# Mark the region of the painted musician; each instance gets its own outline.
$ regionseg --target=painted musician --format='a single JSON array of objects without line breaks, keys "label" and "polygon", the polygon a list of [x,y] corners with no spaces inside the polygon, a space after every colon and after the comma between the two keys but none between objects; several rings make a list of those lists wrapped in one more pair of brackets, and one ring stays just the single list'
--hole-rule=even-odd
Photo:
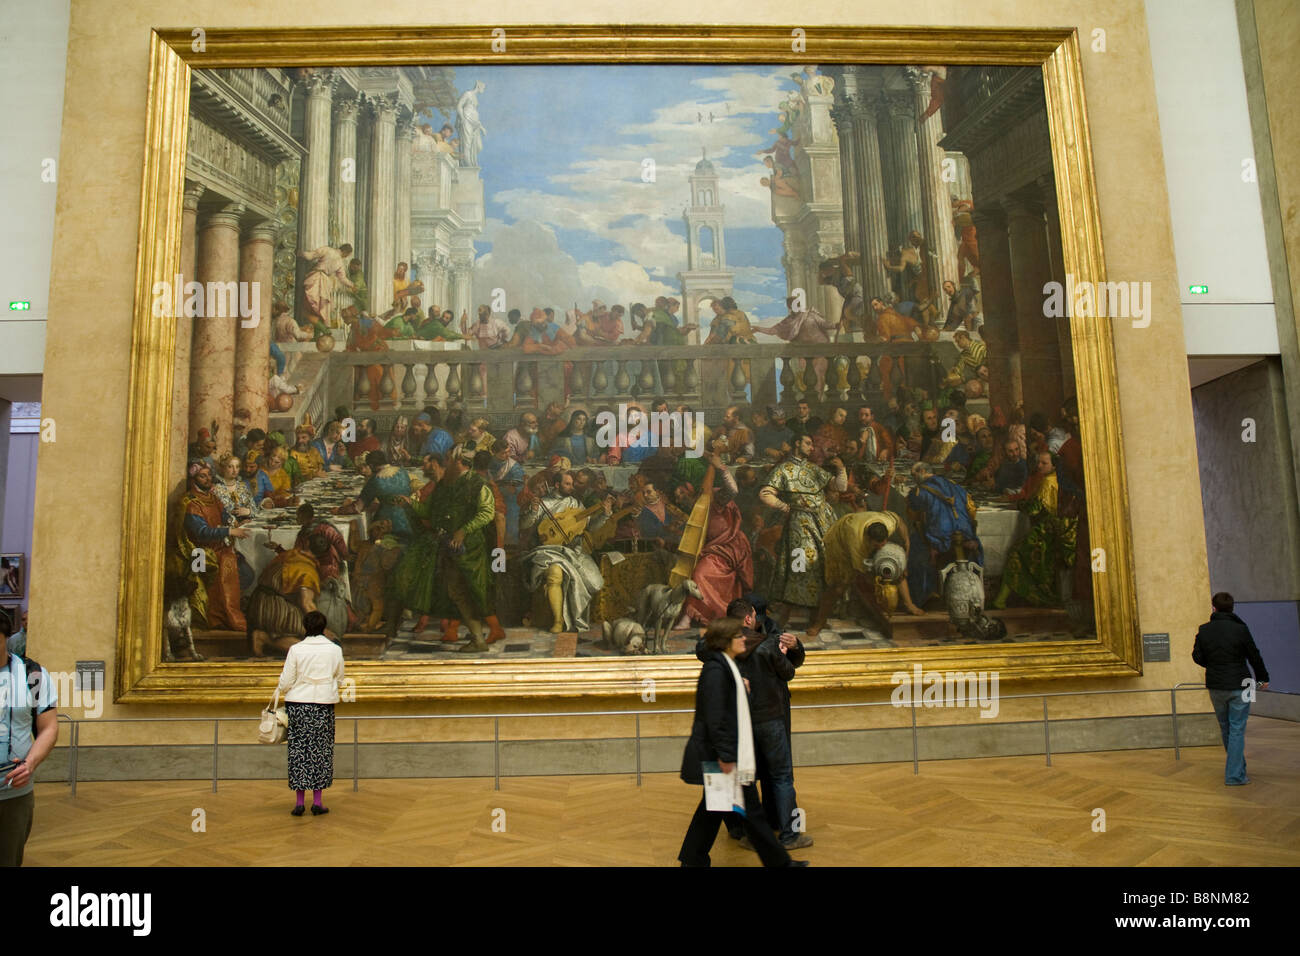
[{"label": "painted musician", "polygon": [[606,495],[599,511],[554,534],[552,519],[583,511],[582,504],[573,494],[573,473],[562,466],[528,493],[521,493],[519,524],[522,537],[536,534],[537,546],[524,555],[527,586],[532,593],[543,592],[550,612],[552,633],[583,631],[589,627],[589,611],[592,600],[605,584],[592,554],[613,533],[615,522],[608,520],[613,513],[614,495]]},{"label": "painted musician", "polygon": [[684,628],[693,623],[706,627],[714,619],[725,616],[729,605],[753,589],[754,569],[751,543],[743,528],[743,516],[735,500],[739,493],[739,487],[728,466],[719,455],[713,454],[709,460],[715,471],[715,484],[704,529],[703,542],[691,575],[699,588],[702,597],[687,596],[677,627]]}]

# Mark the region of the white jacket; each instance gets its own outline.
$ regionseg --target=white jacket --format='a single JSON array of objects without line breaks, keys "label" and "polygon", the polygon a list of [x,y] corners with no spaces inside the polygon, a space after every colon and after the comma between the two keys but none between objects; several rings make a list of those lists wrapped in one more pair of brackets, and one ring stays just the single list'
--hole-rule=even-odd
[{"label": "white jacket", "polygon": [[338,685],[344,679],[344,660],[341,647],[322,635],[307,637],[289,649],[279,683],[279,690],[286,702],[332,704],[339,703]]}]

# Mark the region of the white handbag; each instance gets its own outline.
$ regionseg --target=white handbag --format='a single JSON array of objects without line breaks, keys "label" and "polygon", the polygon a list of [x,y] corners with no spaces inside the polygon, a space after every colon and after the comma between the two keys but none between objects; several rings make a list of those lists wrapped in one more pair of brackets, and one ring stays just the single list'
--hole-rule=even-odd
[{"label": "white handbag", "polygon": [[287,708],[279,705],[279,691],[277,687],[271,702],[262,712],[258,738],[260,743],[280,743],[285,741],[288,723]]}]

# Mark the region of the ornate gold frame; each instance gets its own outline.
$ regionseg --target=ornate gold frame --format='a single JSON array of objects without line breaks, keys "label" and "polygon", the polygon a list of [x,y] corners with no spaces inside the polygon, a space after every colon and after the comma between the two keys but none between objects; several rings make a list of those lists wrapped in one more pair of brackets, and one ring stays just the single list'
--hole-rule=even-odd
[{"label": "ornate gold frame", "polygon": [[[1106,280],[1077,34],[1074,29],[808,28],[802,32],[806,52],[794,52],[792,28],[718,25],[509,26],[506,53],[492,52],[492,27],[208,30],[203,52],[194,52],[190,30],[158,30],[152,35],[129,402],[115,700],[122,702],[248,702],[264,699],[279,668],[272,662],[161,663],[168,448],[176,324],[151,314],[152,288],[178,273],[191,68],[311,65],[630,62],[917,63],[1035,65],[1042,67],[1052,143],[1065,268],[1077,280]],[[907,663],[938,669],[1000,671],[1001,680],[1139,675],[1141,662],[1126,483],[1112,337],[1109,325],[1075,316],[1072,331],[1093,547],[1105,548],[1107,567],[1095,590],[1099,639],[1045,644],[917,648],[907,652]],[[693,657],[592,660],[423,662],[357,661],[348,666],[366,700],[607,695],[635,690],[649,677],[660,694],[692,690],[699,670]],[[799,671],[804,688],[845,689],[887,685],[901,665],[895,652],[819,651]]]}]

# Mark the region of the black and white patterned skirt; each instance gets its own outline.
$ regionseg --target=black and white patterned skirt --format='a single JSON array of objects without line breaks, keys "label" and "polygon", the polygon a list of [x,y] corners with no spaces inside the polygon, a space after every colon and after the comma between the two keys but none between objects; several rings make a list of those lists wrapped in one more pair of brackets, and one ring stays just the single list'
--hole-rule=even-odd
[{"label": "black and white patterned skirt", "polygon": [[328,788],[332,785],[335,732],[334,705],[330,704],[286,702],[289,721],[287,733],[288,757],[288,787],[295,790],[312,790]]}]

